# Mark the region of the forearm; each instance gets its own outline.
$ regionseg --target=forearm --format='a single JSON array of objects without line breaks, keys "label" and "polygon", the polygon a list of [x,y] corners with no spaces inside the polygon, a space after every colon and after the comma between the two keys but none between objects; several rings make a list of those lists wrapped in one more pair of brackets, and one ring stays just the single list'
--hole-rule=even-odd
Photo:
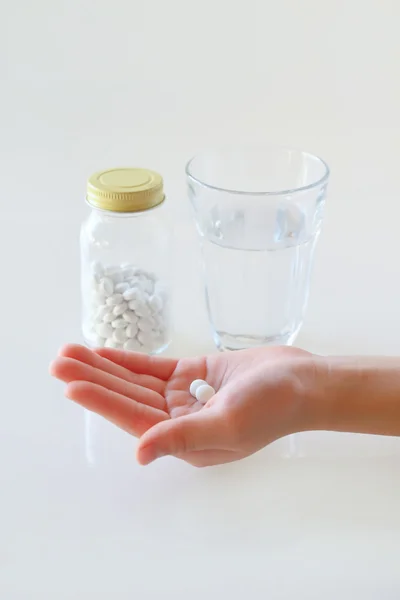
[{"label": "forearm", "polygon": [[400,358],[340,357],[331,358],[321,358],[321,368],[318,375],[318,393],[311,395],[312,409],[312,429],[400,436]]}]

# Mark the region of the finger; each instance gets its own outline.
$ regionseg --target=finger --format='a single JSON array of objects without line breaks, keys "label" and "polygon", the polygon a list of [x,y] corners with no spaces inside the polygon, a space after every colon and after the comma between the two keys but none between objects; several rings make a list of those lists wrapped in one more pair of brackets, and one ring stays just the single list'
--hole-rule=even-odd
[{"label": "finger", "polygon": [[67,357],[75,359],[116,376],[127,381],[149,388],[163,395],[165,390],[165,382],[159,378],[148,375],[137,374],[107,359],[102,357],[97,353],[83,346],[76,344],[67,344],[60,349],[59,356]]},{"label": "finger", "polygon": [[172,455],[176,456],[195,451],[206,450],[225,449],[227,435],[223,420],[218,412],[209,409],[168,421],[157,425],[146,433],[141,439],[137,451],[137,458],[140,464],[146,465],[158,458],[167,455]]},{"label": "finger", "polygon": [[160,394],[141,386],[134,384],[86,364],[71,358],[58,357],[52,364],[50,368],[51,374],[66,383],[74,381],[88,381],[125,396],[130,399],[161,410],[165,409],[165,399]]},{"label": "finger", "polygon": [[170,378],[176,367],[178,362],[176,359],[152,356],[141,353],[130,352],[126,351],[108,348],[95,349],[97,354],[131,371],[145,375],[150,375],[166,381]]},{"label": "finger", "polygon": [[164,420],[169,419],[169,416],[164,412],[137,402],[132,401],[125,396],[112,391],[92,382],[82,381],[73,381],[67,385],[65,395],[70,399],[78,403],[88,409],[102,416],[128,433],[137,437],[141,436],[150,428]]}]

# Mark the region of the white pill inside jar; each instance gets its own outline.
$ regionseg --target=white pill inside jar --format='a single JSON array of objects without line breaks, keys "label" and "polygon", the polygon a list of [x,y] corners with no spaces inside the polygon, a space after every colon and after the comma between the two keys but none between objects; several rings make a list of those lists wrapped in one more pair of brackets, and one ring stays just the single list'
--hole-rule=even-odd
[{"label": "white pill inside jar", "polygon": [[139,278],[135,276],[134,276],[128,280],[129,286],[129,288],[138,288],[139,286]]},{"label": "white pill inside jar", "polygon": [[136,315],[139,317],[143,318],[147,318],[151,316],[151,311],[150,309],[145,302],[140,302],[142,303],[137,303],[135,310]]},{"label": "white pill inside jar", "polygon": [[120,283],[116,284],[115,289],[116,292],[119,293],[123,294],[130,288],[129,283],[125,282]]},{"label": "white pill inside jar", "polygon": [[141,284],[141,289],[146,292],[150,294],[152,294],[154,290],[154,285],[152,281],[148,279],[142,279]]},{"label": "white pill inside jar", "polygon": [[196,393],[198,388],[203,385],[207,385],[207,382],[204,380],[200,379],[196,379],[191,383],[190,388],[189,390],[191,395],[194,397],[196,397]]},{"label": "white pill inside jar", "polygon": [[137,338],[146,348],[147,349],[151,349],[153,345],[154,339],[150,332],[147,332],[139,331]]},{"label": "white pill inside jar", "polygon": [[104,271],[104,270],[100,262],[96,261],[91,264],[91,270],[94,276],[98,279],[103,275]]},{"label": "white pill inside jar", "polygon": [[125,311],[122,316],[124,320],[125,320],[129,323],[135,323],[135,325],[138,321],[138,318],[135,313],[135,312],[129,309]]},{"label": "white pill inside jar", "polygon": [[153,338],[157,343],[158,344],[163,343],[166,341],[165,338],[164,331],[156,329],[151,331],[151,334]]},{"label": "white pill inside jar", "polygon": [[118,285],[119,283],[123,283],[123,274],[120,272],[116,273],[112,276],[112,279],[115,285]]},{"label": "white pill inside jar", "polygon": [[117,305],[113,308],[113,312],[115,316],[120,316],[128,309],[128,305],[127,302],[121,302],[121,303]]},{"label": "white pill inside jar", "polygon": [[136,300],[132,300],[128,302],[128,306],[131,311],[135,311],[138,305],[138,302]]},{"label": "white pill inside jar", "polygon": [[128,288],[123,294],[123,298],[127,301],[135,300],[138,296],[139,291],[135,288]]},{"label": "white pill inside jar", "polygon": [[128,265],[121,265],[121,273],[123,277],[124,281],[128,281],[129,279],[133,277],[134,273],[134,268],[130,265],[126,264]]},{"label": "white pill inside jar", "polygon": [[156,313],[160,311],[161,310],[163,305],[161,296],[156,295],[152,295],[154,296],[151,296],[148,303],[152,311]]},{"label": "white pill inside jar", "polygon": [[129,323],[126,329],[126,334],[128,338],[135,338],[138,332],[138,328],[136,324],[134,323]]},{"label": "white pill inside jar", "polygon": [[109,306],[115,306],[119,304],[123,301],[123,297],[122,294],[116,293],[118,294],[114,294],[107,298],[106,303]]},{"label": "white pill inside jar", "polygon": [[90,289],[92,291],[97,291],[98,289],[98,283],[97,279],[93,276],[92,275],[89,279],[88,284],[88,289]]},{"label": "white pill inside jar", "polygon": [[113,349],[119,348],[119,344],[116,342],[115,342],[113,338],[107,338],[104,344],[105,347],[110,348],[115,348]]},{"label": "white pill inside jar", "polygon": [[103,294],[97,291],[93,291],[91,297],[92,302],[94,306],[98,307],[100,305],[104,305],[104,303],[108,303],[106,301],[106,296]]},{"label": "white pill inside jar", "polygon": [[120,271],[120,267],[117,265],[110,265],[104,269],[104,274],[109,277],[112,277]]},{"label": "white pill inside jar", "polygon": [[109,278],[105,277],[100,280],[99,287],[99,291],[107,297],[112,295],[114,290],[114,284],[112,280]]},{"label": "white pill inside jar", "polygon": [[140,318],[138,321],[138,327],[141,331],[146,332],[150,332],[154,326],[154,322],[149,318]]},{"label": "white pill inside jar", "polygon": [[126,328],[128,323],[122,318],[118,318],[114,320],[113,320],[111,324],[113,328],[118,329],[122,329]]},{"label": "white pill inside jar", "polygon": [[91,341],[92,341],[92,343],[95,347],[99,347],[103,346],[104,342],[104,338],[101,337],[96,335]]},{"label": "white pill inside jar", "polygon": [[109,313],[110,308],[106,305],[100,305],[97,309],[95,316],[95,319],[99,321],[102,321],[107,313]]},{"label": "white pill inside jar", "polygon": [[125,350],[132,351],[139,351],[142,349],[141,345],[137,340],[133,339],[129,339],[124,343],[123,347]]},{"label": "white pill inside jar", "polygon": [[199,386],[196,391],[196,398],[200,403],[205,404],[215,395],[215,391],[213,387],[207,384],[202,384],[204,385]]},{"label": "white pill inside jar", "polygon": [[100,323],[95,326],[95,330],[98,335],[103,338],[109,338],[112,336],[113,332],[113,328],[110,324],[106,323],[102,322],[104,323]]},{"label": "white pill inside jar", "polygon": [[[106,323],[111,323],[114,319],[115,321],[115,315],[112,313],[114,312],[108,312],[104,315],[103,320]],[[110,310],[110,307],[107,307],[108,310]]]},{"label": "white pill inside jar", "polygon": [[128,337],[125,329],[120,329],[122,328],[118,329],[115,329],[113,335],[113,339],[116,343],[121,344],[122,344],[127,341]]},{"label": "white pill inside jar", "polygon": [[165,329],[165,323],[163,318],[161,314],[156,314],[158,315],[153,315],[152,320],[153,318],[154,324],[154,328],[156,328],[161,331],[164,331]]}]

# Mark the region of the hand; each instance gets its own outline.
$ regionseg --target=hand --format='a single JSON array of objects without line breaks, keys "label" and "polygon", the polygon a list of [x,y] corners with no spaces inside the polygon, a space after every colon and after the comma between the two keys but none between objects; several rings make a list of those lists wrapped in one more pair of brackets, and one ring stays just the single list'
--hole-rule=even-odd
[{"label": "hand", "polygon": [[[308,396],[315,378],[317,359],[305,351],[286,347],[265,348],[217,354],[198,358],[185,358],[178,360],[104,348],[93,351],[78,345],[66,345],[51,366],[51,374],[67,383],[66,396],[92,411],[96,412],[129,433],[140,438],[137,450],[138,462],[147,464],[164,455],[173,455],[196,466],[206,466],[238,460],[255,452],[278,438],[308,428]],[[218,391],[204,407],[189,394],[190,383],[196,379],[204,379]]]}]

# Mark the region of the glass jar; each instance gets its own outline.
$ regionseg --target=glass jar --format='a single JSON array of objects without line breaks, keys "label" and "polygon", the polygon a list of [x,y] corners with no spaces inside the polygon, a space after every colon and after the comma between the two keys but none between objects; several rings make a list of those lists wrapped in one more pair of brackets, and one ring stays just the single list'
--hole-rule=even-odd
[{"label": "glass jar", "polygon": [[169,345],[168,286],[167,282],[169,233],[165,218],[163,179],[159,174],[145,169],[121,168],[98,172],[89,178],[87,188],[87,201],[91,209],[89,216],[82,225],[80,242],[81,247],[82,329],[85,342],[90,347],[109,347],[154,354],[162,352]]}]

